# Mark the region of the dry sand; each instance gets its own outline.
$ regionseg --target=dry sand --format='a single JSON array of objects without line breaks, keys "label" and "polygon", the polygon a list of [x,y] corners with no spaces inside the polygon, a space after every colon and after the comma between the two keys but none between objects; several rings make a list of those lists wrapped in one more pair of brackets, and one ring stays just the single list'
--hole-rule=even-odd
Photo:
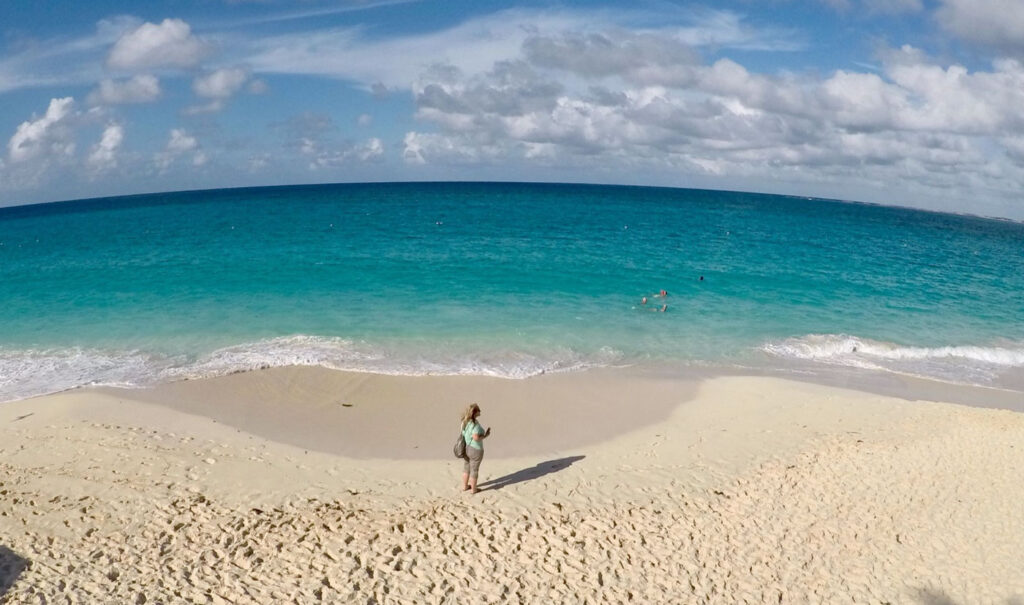
[{"label": "dry sand", "polygon": [[[772,378],[728,377],[676,381],[624,371],[602,371],[518,381],[478,378],[396,378],[291,368],[160,387],[150,391],[84,390],[0,405],[0,599],[14,603],[316,603],[662,602],[667,603],[1024,603],[1024,416],[1014,412],[908,400]],[[474,399],[484,408],[484,423],[495,427],[482,468],[480,495],[458,492],[461,463],[448,455],[460,408]]]}]

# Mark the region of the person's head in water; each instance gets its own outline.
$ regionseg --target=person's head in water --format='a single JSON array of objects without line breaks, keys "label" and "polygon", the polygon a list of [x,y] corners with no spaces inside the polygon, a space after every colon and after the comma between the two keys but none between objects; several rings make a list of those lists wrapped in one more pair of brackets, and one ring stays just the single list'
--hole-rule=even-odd
[{"label": "person's head in water", "polygon": [[646,305],[648,301],[647,297],[645,296],[643,297],[642,298],[641,303],[642,305]]},{"label": "person's head in water", "polygon": [[663,289],[661,291],[660,289],[659,295],[660,297],[664,297],[667,296],[667,291]]},{"label": "person's head in water", "polygon": [[462,424],[464,428],[470,421],[475,421],[479,415],[481,411],[479,405],[475,403],[471,403],[466,409],[463,415],[462,420]]}]

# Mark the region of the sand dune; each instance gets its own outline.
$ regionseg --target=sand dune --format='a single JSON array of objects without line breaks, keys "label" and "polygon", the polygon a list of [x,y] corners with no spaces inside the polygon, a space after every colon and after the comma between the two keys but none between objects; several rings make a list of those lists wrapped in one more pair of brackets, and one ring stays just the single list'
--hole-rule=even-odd
[{"label": "sand dune", "polygon": [[[646,378],[615,376],[620,388],[660,390],[675,405],[657,423],[632,425],[595,443],[570,434],[566,447],[503,455],[498,421],[483,467],[481,494],[472,496],[456,491],[461,464],[451,459],[352,458],[272,441],[212,419],[109,392],[82,391],[0,406],[0,593],[7,602],[196,603],[372,602],[389,603],[601,602],[730,603],[1024,603],[1024,487],[1024,416],[1011,412],[905,400],[773,379],[732,377],[674,386]],[[448,381],[410,381],[418,394],[453,388]],[[373,440],[389,419],[369,415],[363,433]],[[503,382],[497,389],[515,389],[524,382]],[[567,395],[560,382],[554,390],[561,402]]]}]

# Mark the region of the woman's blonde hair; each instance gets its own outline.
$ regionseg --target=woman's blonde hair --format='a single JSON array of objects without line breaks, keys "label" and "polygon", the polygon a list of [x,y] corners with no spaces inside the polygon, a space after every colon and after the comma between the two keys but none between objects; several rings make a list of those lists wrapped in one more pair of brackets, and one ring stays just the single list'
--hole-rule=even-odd
[{"label": "woman's blonde hair", "polygon": [[475,418],[480,412],[480,408],[478,404],[472,403],[467,407],[462,416],[462,426],[463,430],[470,421],[475,420]]}]

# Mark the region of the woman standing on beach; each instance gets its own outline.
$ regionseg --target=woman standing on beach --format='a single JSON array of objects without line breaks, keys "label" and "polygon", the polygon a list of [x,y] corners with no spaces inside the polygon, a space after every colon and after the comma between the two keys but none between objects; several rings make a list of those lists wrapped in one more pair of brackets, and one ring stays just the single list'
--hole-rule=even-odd
[{"label": "woman standing on beach", "polygon": [[462,478],[462,491],[471,490],[474,494],[478,492],[477,485],[479,467],[484,455],[483,440],[490,435],[490,429],[484,429],[477,420],[481,412],[479,405],[473,402],[465,411],[462,418],[462,432],[466,445],[466,452],[463,457],[464,463],[464,470]]}]

